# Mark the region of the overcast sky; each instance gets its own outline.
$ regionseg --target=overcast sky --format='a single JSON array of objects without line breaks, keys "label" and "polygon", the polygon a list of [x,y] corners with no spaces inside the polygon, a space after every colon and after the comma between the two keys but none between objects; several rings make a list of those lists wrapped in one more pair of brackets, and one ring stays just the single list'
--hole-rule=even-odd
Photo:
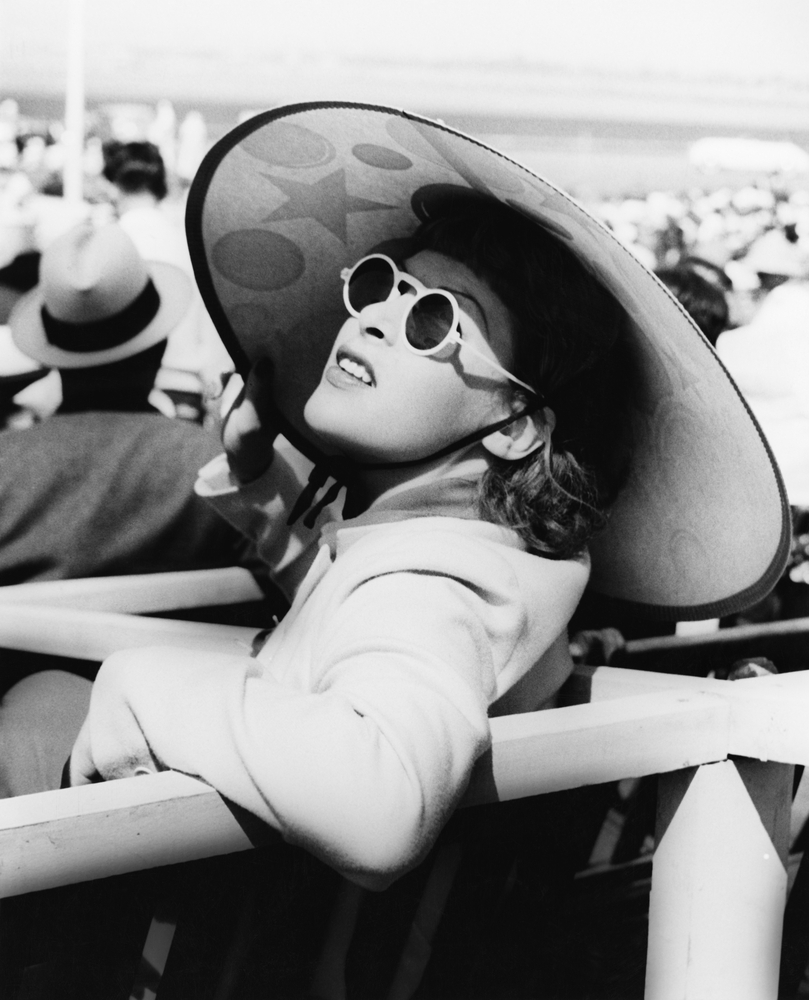
[{"label": "overcast sky", "polygon": [[[447,60],[506,60],[515,58],[574,67],[673,72],[688,76],[785,77],[809,83],[809,0],[404,0],[157,0],[85,0],[88,48],[102,46],[168,49],[178,48],[297,54],[322,53],[372,58]],[[32,43],[54,49],[63,48],[69,0],[0,0],[0,33],[18,56]]]}]

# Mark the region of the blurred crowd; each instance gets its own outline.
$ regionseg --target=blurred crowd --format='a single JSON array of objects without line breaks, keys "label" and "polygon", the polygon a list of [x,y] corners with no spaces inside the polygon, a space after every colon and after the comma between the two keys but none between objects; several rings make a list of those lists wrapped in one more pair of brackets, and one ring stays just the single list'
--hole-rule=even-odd
[{"label": "blurred crowd", "polygon": [[[160,200],[161,214],[181,245],[185,192],[209,145],[208,126],[200,111],[191,110],[180,119],[170,101],[164,99],[154,107],[143,105],[113,105],[87,115],[84,161],[84,204],[68,204],[62,196],[62,175],[66,154],[62,122],[26,119],[13,98],[0,100],[0,267],[23,251],[41,250],[80,217],[121,214],[120,192],[110,180],[109,149],[114,144],[148,143],[154,147],[165,169],[166,189]],[[761,173],[757,180],[733,187],[712,185],[683,191],[654,191],[590,202],[586,204],[650,270],[672,274],[671,281],[681,285],[684,271],[698,267],[701,277],[719,284],[725,292],[728,309],[727,327],[748,324],[768,289],[759,278],[758,254],[783,254],[784,260],[776,265],[800,272],[809,258],[809,189],[796,189],[780,175]]]},{"label": "blurred crowd", "polygon": [[726,624],[808,616],[809,612],[809,332],[809,189],[797,187],[775,172],[739,186],[683,192],[651,192],[644,198],[612,199],[590,206],[644,264],[655,271],[713,344],[761,426],[780,468],[792,514],[793,529],[792,550],[786,572],[768,599]]},{"label": "blurred crowd", "polygon": [[[142,258],[175,264],[193,278],[183,228],[184,203],[189,183],[208,147],[207,128],[200,112],[191,111],[179,122],[170,101],[163,101],[155,108],[138,105],[115,106],[88,116],[83,161],[83,199],[64,198],[62,177],[68,150],[61,122],[25,118],[14,99],[0,100],[0,332],[15,301],[37,283],[39,256],[58,238],[82,221],[97,225],[117,220],[134,242]],[[215,401],[233,367],[197,294],[191,310],[171,336],[155,384],[153,404],[166,415],[183,417],[202,423],[215,418],[218,411]],[[42,419],[59,407],[59,377],[54,372],[16,399],[11,417],[19,422]],[[9,375],[9,366],[24,365],[7,335],[1,334],[0,375]]]},{"label": "blurred crowd", "polygon": [[795,278],[804,276],[809,266],[809,189],[792,190],[776,174],[733,188],[726,186],[711,190],[696,189],[683,192],[652,191],[644,198],[630,197],[606,200],[589,206],[615,233],[647,267],[657,272],[691,267],[695,260],[705,274],[709,269],[726,289],[729,313],[727,326],[742,326],[751,320],[773,282],[759,275],[773,272]]},{"label": "blurred crowd", "polygon": [[188,185],[207,147],[202,118],[189,116],[178,126],[167,104],[140,121],[130,110],[107,122],[106,135],[91,126],[86,144],[84,198],[66,198],[61,190],[65,151],[59,125],[24,120],[13,101],[0,103],[0,465],[0,586],[36,581],[242,565],[263,582],[267,576],[250,543],[193,492],[199,468],[219,453],[224,386],[235,369],[205,309],[195,283],[183,228],[184,200]]}]

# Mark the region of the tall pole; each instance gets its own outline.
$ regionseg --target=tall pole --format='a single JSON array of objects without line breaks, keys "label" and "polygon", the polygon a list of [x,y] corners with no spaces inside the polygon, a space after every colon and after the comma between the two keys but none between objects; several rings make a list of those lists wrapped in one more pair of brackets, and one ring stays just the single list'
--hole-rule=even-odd
[{"label": "tall pole", "polygon": [[63,187],[65,200],[76,202],[83,200],[83,179],[85,96],[84,73],[84,12],[85,0],[69,0],[67,47],[67,66],[64,143],[65,147],[65,159],[63,171]]}]

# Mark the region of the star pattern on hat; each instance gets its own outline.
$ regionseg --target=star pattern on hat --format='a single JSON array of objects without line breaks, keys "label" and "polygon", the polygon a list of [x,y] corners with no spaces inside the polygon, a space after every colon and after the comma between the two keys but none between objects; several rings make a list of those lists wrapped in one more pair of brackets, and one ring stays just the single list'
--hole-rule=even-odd
[{"label": "star pattern on hat", "polygon": [[262,174],[290,199],[261,221],[266,222],[310,218],[316,220],[344,243],[347,239],[347,217],[349,213],[396,209],[400,206],[376,202],[349,194],[346,188],[345,168],[340,168],[310,184],[270,174]]}]

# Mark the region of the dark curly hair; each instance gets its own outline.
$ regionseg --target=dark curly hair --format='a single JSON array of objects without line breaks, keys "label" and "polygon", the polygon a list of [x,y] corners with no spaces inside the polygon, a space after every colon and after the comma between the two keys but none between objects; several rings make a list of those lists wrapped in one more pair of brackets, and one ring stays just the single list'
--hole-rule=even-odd
[{"label": "dark curly hair", "polygon": [[673,268],[657,270],[656,274],[675,296],[710,342],[715,347],[719,335],[729,327],[729,307],[725,293],[719,285],[707,279],[694,268],[686,263]]},{"label": "dark curly hair", "polygon": [[[414,235],[414,248],[435,250],[466,265],[496,293],[512,314],[515,347],[514,374],[537,388],[556,415],[556,426],[547,445],[521,461],[495,460],[480,484],[479,508],[482,519],[514,528],[532,551],[550,558],[569,558],[583,550],[594,533],[605,525],[609,508],[626,479],[631,448],[629,412],[632,381],[632,363],[627,332],[628,318],[621,306],[562,241],[525,216],[496,202],[454,199],[424,222]],[[530,402],[528,394],[514,387],[523,404]]]},{"label": "dark curly hair", "polygon": [[159,201],[165,198],[168,192],[165,164],[157,146],[151,142],[139,141],[124,143],[112,139],[103,145],[103,176],[125,193],[130,194],[147,191],[154,195]]}]

